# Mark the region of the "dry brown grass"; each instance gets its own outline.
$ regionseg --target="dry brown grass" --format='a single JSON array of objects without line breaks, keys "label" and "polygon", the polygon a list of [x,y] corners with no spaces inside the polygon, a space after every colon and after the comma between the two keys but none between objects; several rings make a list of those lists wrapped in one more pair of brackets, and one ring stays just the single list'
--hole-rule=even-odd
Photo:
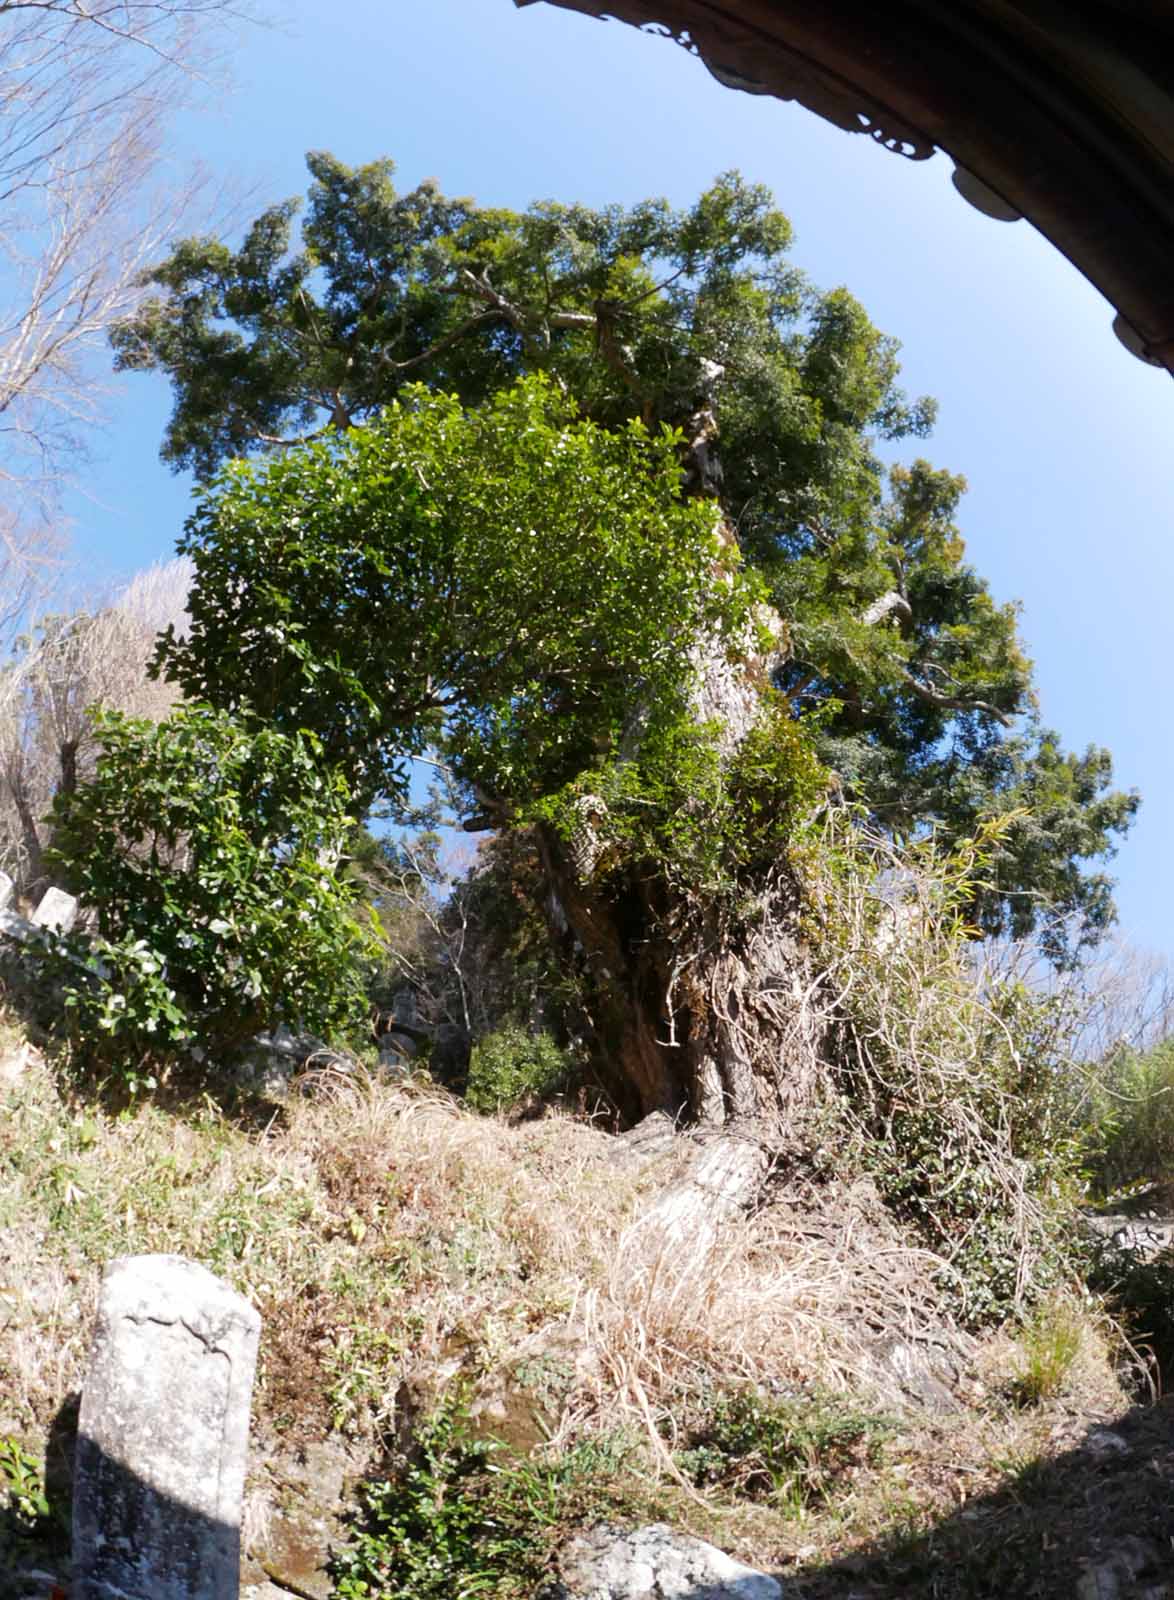
[{"label": "dry brown grass", "polygon": [[37,1421],[76,1379],[100,1265],[115,1254],[170,1250],[203,1261],[254,1299],[267,1319],[260,1406],[274,1426],[322,1426],[331,1420],[361,1434],[387,1424],[398,1385],[460,1347],[466,1368],[484,1374],[554,1329],[588,1351],[558,1424],[566,1429],[625,1415],[645,1422],[712,1375],[752,1382],[792,1382],[817,1365],[824,1383],[847,1388],[860,1373],[879,1328],[911,1338],[939,1314],[930,1285],[931,1258],[902,1243],[867,1184],[834,1199],[811,1184],[777,1184],[771,1203],[752,1219],[728,1227],[708,1256],[667,1250],[649,1261],[633,1229],[642,1198],[665,1183],[672,1163],[621,1160],[610,1136],[561,1115],[516,1127],[470,1114],[434,1090],[318,1074],[266,1128],[235,1125],[210,1100],[176,1111],[145,1104],[117,1115],[63,1100],[45,1063],[37,1061],[10,1087],[0,1137],[3,1281],[17,1283],[20,1308],[0,1336],[17,1411]]},{"label": "dry brown grass", "polygon": [[[148,1103],[117,1113],[63,1095],[49,1067],[37,1056],[0,1093],[0,1430],[38,1446],[57,1408],[78,1387],[101,1266],[113,1254],[171,1250],[204,1262],[250,1296],[264,1314],[262,1361],[254,1409],[254,1457],[330,1435],[346,1435],[359,1468],[410,1410],[427,1405],[458,1371],[475,1386],[474,1416],[522,1449],[626,1429],[643,1442],[632,1500],[769,1570],[808,1573],[896,1530],[914,1534],[1004,1486],[1034,1460],[1071,1448],[1093,1415],[1109,1420],[1123,1405],[1101,1325],[1076,1301],[1083,1334],[1059,1395],[1017,1409],[1012,1391],[1023,1357],[1013,1329],[978,1343],[955,1342],[966,1369],[958,1412],[938,1417],[903,1398],[880,1352],[950,1328],[933,1283],[940,1262],[903,1240],[867,1181],[846,1190],[796,1170],[776,1174],[767,1206],[725,1229],[707,1255],[665,1249],[652,1260],[636,1224],[645,1203],[675,1175],[676,1156],[640,1160],[609,1135],[560,1114],[517,1126],[475,1115],[426,1085],[385,1086],[361,1075],[314,1072],[279,1115],[234,1121],[210,1100],[167,1109]],[[772,1394],[839,1393],[845,1405],[901,1414],[880,1459],[846,1478],[829,1504],[808,1510],[707,1498],[686,1485],[671,1458],[679,1422],[702,1395],[744,1385]],[[533,1412],[522,1416],[513,1400],[524,1390]]]}]

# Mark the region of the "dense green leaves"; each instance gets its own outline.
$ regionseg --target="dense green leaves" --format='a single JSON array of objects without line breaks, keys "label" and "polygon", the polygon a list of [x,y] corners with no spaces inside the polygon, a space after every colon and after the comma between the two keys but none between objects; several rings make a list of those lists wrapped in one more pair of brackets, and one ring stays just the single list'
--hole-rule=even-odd
[{"label": "dense green leaves", "polygon": [[406,794],[405,758],[441,740],[474,805],[488,805],[499,820],[567,782],[600,755],[619,746],[634,704],[644,700],[665,716],[681,704],[689,646],[701,628],[735,624],[752,599],[744,583],[714,583],[722,558],[711,504],[680,499],[674,437],[665,429],[653,437],[638,421],[612,432],[574,418],[574,406],[546,381],[533,377],[468,412],[453,398],[415,387],[373,424],[254,466],[232,463],[203,495],[182,545],[197,565],[189,635],[166,643],[163,663],[187,692],[286,731],[314,728],[328,761],[346,771],[364,797]]},{"label": "dense green leaves", "polygon": [[[164,458],[208,475],[226,458],[256,450],[285,432],[368,419],[407,385],[422,381],[477,402],[522,372],[548,371],[575,395],[586,416],[611,424],[637,414],[648,424],[681,421],[695,405],[706,362],[738,354],[750,331],[794,320],[807,294],[800,274],[782,263],[791,229],[765,190],[727,174],[688,212],[675,212],[662,200],[600,210],[543,202],[520,214],[445,198],[430,181],[399,197],[386,159],[353,169],[319,151],[306,158],[313,180],[300,242],[294,241],[295,200],[272,207],[255,222],[238,252],[208,238],[185,240],[148,278],[159,290],[114,336],[117,363],[126,370],[163,369],[175,383],[175,411],[164,442]],[[824,364],[836,395],[842,387],[830,349]]]},{"label": "dense green leaves", "polygon": [[[1069,964],[1115,921],[1111,879],[1103,872],[1087,872],[1085,862],[1113,854],[1113,836],[1126,832],[1140,803],[1137,794],[1112,790],[1112,764],[1108,751],[1091,746],[1081,755],[1064,751],[1056,734],[1029,721],[1024,733],[994,747],[977,769],[989,772],[989,791],[981,799],[989,807],[992,792],[1000,805],[1023,813],[993,858],[991,887],[978,897],[975,910],[983,931],[1023,937],[1036,930],[1045,953],[1057,964]],[[966,826],[967,814],[959,804],[956,824]]]},{"label": "dense green leaves", "polygon": [[[420,383],[481,418],[496,415],[494,395],[522,375],[544,374],[600,430],[680,428],[686,491],[715,497],[744,559],[785,621],[788,657],[777,679],[796,715],[819,710],[822,757],[894,835],[935,827],[954,840],[1011,803],[1038,807],[1000,863],[997,892],[982,903],[982,925],[1028,931],[1044,918],[1052,940],[1064,917],[1093,934],[1113,915],[1105,881],[1084,871],[1129,823],[1137,798],[1112,792],[1107,757],[1073,758],[1016,723],[1034,714],[1030,666],[1018,642],[1016,608],[996,601],[969,562],[955,521],[964,482],[921,461],[889,471],[880,444],[927,433],[935,408],[900,391],[897,343],[879,332],[844,287],[819,293],[789,261],[790,226],[767,190],[729,172],[681,211],[660,200],[597,209],[544,201],[521,213],[445,197],[432,182],[400,196],[388,160],[353,168],[317,152],[300,239],[293,200],[264,212],[236,251],[213,239],[186,240],[150,277],[156,292],[115,334],[119,365],[168,372],[176,398],[163,456],[210,476],[225,460],[373,421],[390,401],[421,412]],[[366,464],[384,447],[350,440],[256,478],[255,536],[222,480],[187,535],[212,574],[218,537],[233,551],[253,536],[274,578],[247,581],[187,652],[182,678],[235,704],[255,670],[260,703],[321,728],[331,754],[382,739],[383,762],[358,773],[367,792],[399,781],[386,752],[416,750],[445,725],[472,784],[509,803],[571,779],[614,741],[626,715],[619,686],[645,625],[601,592],[594,648],[607,636],[603,674],[593,677],[580,573],[570,571],[548,606],[568,606],[576,654],[568,677],[563,635],[527,627],[509,646],[490,621],[488,586],[467,615],[436,606],[426,573],[369,579],[354,554],[344,557],[335,602],[309,592],[332,574],[325,520],[337,514],[341,549],[359,551],[368,493],[341,482],[350,450]],[[473,479],[458,522],[482,503],[484,537],[517,580],[526,530],[543,528],[529,494],[552,496],[556,528],[570,530],[569,482],[511,442],[498,480],[467,452],[437,457]],[[451,488],[426,470],[417,523],[376,518],[382,561],[401,536],[439,562],[456,555],[425,535],[426,506]],[[469,651],[447,656],[437,693],[421,689],[420,663],[452,622],[469,628]],[[396,684],[380,676],[399,595],[406,595],[423,649],[396,653]],[[613,595],[630,593],[618,547],[595,538],[583,551]],[[631,599],[658,608],[671,586],[641,570]],[[557,751],[536,733],[559,717],[573,692],[577,712]],[[318,487],[307,530],[290,520],[297,489]],[[539,555],[532,604],[542,607],[556,564]],[[214,662],[244,626],[240,669]],[[646,703],[652,685],[642,657],[630,693]],[[282,495],[288,544],[309,554],[289,557],[274,529]],[[675,638],[688,606],[671,606],[665,638]],[[327,459],[337,462],[338,485],[327,488]],[[297,599],[280,614],[283,582]]]},{"label": "dense green leaves", "polygon": [[55,866],[97,917],[96,938],[72,941],[73,960],[94,974],[85,980],[73,965],[64,969],[94,1051],[114,1044],[125,1064],[127,1045],[164,1050],[195,1041],[215,1050],[241,1045],[262,1028],[282,1022],[331,1036],[354,1029],[364,1016],[363,961],[373,952],[370,936],[356,919],[353,898],[335,870],[351,822],[347,789],[340,775],[325,772],[313,737],[244,727],[208,707],[187,706],[159,725],[108,712],[95,715],[100,752],[94,775],[56,805]]}]

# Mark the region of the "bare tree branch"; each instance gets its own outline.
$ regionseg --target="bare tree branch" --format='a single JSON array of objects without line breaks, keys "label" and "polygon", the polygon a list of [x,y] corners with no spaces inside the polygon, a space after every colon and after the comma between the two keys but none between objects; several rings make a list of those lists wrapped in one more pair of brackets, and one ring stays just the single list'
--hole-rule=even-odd
[{"label": "bare tree branch", "polygon": [[[1012,725],[1012,717],[987,701],[963,692],[951,693],[938,688],[906,670],[902,674],[903,682],[922,701],[940,709],[982,713],[996,719],[1004,728]],[[913,609],[904,595],[894,588],[871,603],[861,616],[861,621],[866,625],[876,625],[895,614],[905,626],[913,624]],[[943,672],[930,664],[924,670]]]},{"label": "bare tree branch", "polygon": [[162,131],[167,118],[189,99],[211,59],[212,23],[236,15],[229,0],[0,0],[0,397],[0,477],[12,492],[24,492],[51,508],[67,465],[78,458],[85,430],[103,419],[106,330],[131,312],[143,292],[139,276],[186,217],[198,185],[162,172]]},{"label": "bare tree branch", "polygon": [[[549,311],[540,318],[528,315],[493,287],[486,268],[477,274],[466,268],[461,270],[456,287],[480,299],[530,343],[548,344],[551,329],[568,329],[594,332],[601,353],[631,391],[640,398],[644,398],[644,391],[631,364],[630,355],[618,337],[616,322],[624,307],[618,303],[601,300],[596,302],[594,312]],[[455,331],[454,339],[474,326],[477,319],[470,319],[463,329]]]},{"label": "bare tree branch", "polygon": [[156,635],[167,624],[183,630],[193,570],[188,560],[173,560],[140,573],[122,593],[110,599],[80,602],[59,594],[40,622],[30,627],[20,648],[0,673],[0,862],[26,891],[36,887],[42,875],[41,857],[48,839],[45,819],[55,791],[67,791],[89,772],[96,751],[87,709],[97,703],[156,721],[166,716],[177,696],[173,685],[148,678],[147,667]]},{"label": "bare tree branch", "polygon": [[1013,718],[988,702],[968,695],[953,695],[944,693],[919,680],[907,671],[902,675],[905,683],[919,699],[938,708],[965,712],[974,711],[993,717],[1004,727],[1011,727]]},{"label": "bare tree branch", "polygon": [[435,342],[424,351],[403,361],[394,361],[384,351],[379,358],[380,364],[398,372],[407,371],[428,361],[459,342],[477,327],[497,320],[506,314],[495,309],[473,314],[448,334]]}]

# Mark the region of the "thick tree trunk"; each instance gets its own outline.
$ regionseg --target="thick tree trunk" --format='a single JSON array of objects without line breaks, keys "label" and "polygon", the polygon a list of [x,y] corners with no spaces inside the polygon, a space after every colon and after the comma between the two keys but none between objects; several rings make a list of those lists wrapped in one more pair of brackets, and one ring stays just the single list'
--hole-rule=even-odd
[{"label": "thick tree trunk", "polygon": [[[773,1143],[810,1107],[820,1076],[821,1034],[811,960],[800,931],[800,888],[789,864],[779,861],[760,883],[749,885],[737,916],[725,906],[687,899],[643,864],[609,872],[602,882],[593,876],[606,826],[604,803],[586,796],[579,802],[583,831],[568,843],[547,829],[540,840],[548,882],[581,967],[602,1063],[628,1122],[659,1113],[694,1129],[728,1128]],[[726,647],[699,642],[694,652],[696,675],[693,709],[698,721],[719,728],[720,755],[728,765],[762,713],[761,685],[769,680],[770,660],[752,655],[732,664]],[[712,1162],[748,1173],[754,1163],[722,1156]]]},{"label": "thick tree trunk", "polygon": [[722,1225],[739,1217],[759,1196],[772,1165],[771,1142],[757,1126],[733,1124],[719,1129],[698,1129],[683,1133],[665,1113],[653,1113],[619,1136],[616,1144],[638,1160],[674,1158],[672,1176],[638,1218],[633,1237],[643,1255],[655,1262],[668,1257],[687,1271],[716,1242]]},{"label": "thick tree trunk", "polygon": [[752,911],[735,924],[715,914],[707,920],[674,903],[661,885],[632,875],[617,884],[612,876],[604,893],[581,881],[562,842],[545,833],[541,842],[546,871],[580,962],[592,1021],[608,1081],[627,1120],[664,1112],[679,1125],[715,1127],[741,1122],[781,1132],[810,1101],[816,1083],[820,1053],[819,1025],[812,1006],[810,961],[798,930],[799,892],[788,870],[779,867],[760,889]]},{"label": "thick tree trunk", "polygon": [[597,1065],[637,1139],[656,1129],[673,1129],[679,1137],[679,1164],[672,1179],[644,1211],[637,1226],[640,1253],[651,1262],[697,1263],[717,1242],[722,1226],[757,1203],[778,1153],[802,1142],[805,1117],[817,1103],[824,1043],[811,961],[796,928],[797,892],[788,874],[779,871],[760,892],[758,915],[739,928],[682,926],[675,939],[664,931],[664,910],[654,903],[650,884],[627,881],[621,894],[593,894],[578,878],[559,841],[546,837],[542,843],[569,937],[575,945],[597,1043]]}]

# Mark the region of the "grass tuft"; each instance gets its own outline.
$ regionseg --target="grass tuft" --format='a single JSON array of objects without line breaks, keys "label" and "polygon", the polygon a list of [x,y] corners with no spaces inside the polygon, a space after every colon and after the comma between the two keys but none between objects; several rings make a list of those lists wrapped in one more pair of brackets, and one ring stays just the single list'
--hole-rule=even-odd
[{"label": "grass tuft", "polygon": [[1013,1384],[1013,1394],[1020,1405],[1037,1407],[1042,1401],[1058,1398],[1065,1390],[1082,1347],[1087,1313],[1067,1300],[1053,1297],[1040,1303],[1025,1324],[1019,1342],[1022,1367]]}]

